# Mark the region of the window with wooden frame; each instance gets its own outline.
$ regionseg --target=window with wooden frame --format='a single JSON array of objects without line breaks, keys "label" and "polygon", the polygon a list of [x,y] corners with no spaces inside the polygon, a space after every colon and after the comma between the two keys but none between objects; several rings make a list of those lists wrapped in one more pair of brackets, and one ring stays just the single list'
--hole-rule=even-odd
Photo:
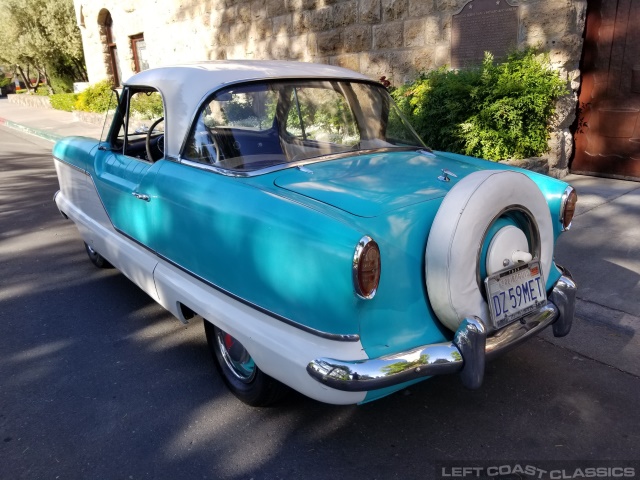
[{"label": "window with wooden frame", "polygon": [[141,33],[130,37],[134,63],[134,68],[136,73],[149,69],[149,66],[146,53],[146,45],[143,34]]}]

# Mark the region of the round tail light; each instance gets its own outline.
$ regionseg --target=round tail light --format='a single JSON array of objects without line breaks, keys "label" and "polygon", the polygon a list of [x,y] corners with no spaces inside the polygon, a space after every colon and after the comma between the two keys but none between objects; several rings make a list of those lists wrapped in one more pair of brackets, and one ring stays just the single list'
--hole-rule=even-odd
[{"label": "round tail light", "polygon": [[565,231],[570,229],[572,221],[575,212],[575,208],[578,198],[574,188],[568,185],[562,197],[561,212],[560,218],[563,226],[563,230]]},{"label": "round tail light", "polygon": [[357,295],[364,299],[370,299],[375,296],[379,283],[381,271],[381,263],[379,247],[375,241],[366,235],[357,243],[353,260],[353,277],[354,285]]}]

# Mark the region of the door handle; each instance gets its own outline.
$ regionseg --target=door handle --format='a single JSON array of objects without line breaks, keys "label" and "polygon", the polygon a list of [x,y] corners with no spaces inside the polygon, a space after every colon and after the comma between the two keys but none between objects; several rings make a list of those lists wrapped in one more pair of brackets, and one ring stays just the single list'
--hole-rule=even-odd
[{"label": "door handle", "polygon": [[134,191],[133,193],[132,191],[132,195],[138,199],[148,202],[150,201],[150,199],[149,195],[139,193]]}]

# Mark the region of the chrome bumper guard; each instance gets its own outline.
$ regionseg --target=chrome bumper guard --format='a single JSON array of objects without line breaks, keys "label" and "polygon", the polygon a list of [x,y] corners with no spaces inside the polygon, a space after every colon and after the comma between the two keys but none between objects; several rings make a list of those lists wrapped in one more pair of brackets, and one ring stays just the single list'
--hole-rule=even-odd
[{"label": "chrome bumper guard", "polygon": [[509,350],[530,338],[551,324],[555,337],[561,337],[569,333],[574,316],[575,306],[576,286],[569,272],[561,268],[563,274],[554,287],[546,305],[489,336],[482,320],[477,317],[466,318],[456,331],[452,342],[427,345],[399,354],[372,359],[353,361],[344,361],[327,358],[320,358],[308,363],[307,371],[315,379],[332,388],[345,391],[368,391],[392,386],[424,377],[447,374],[460,373],[463,384],[468,388],[475,389],[481,386],[484,378],[485,362]]}]

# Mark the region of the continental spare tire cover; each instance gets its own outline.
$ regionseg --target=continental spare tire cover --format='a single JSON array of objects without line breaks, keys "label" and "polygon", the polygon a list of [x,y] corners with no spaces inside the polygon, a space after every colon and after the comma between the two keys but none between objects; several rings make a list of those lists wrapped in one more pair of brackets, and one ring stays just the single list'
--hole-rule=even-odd
[{"label": "continental spare tire cover", "polygon": [[[480,252],[490,227],[505,211],[516,210],[533,219],[537,228],[535,241],[540,251],[540,263],[544,279],[548,278],[552,262],[554,240],[551,216],[547,202],[537,185],[527,176],[521,172],[486,170],[472,173],[458,182],[445,197],[436,215],[429,234],[426,250],[426,283],[430,303],[439,320],[448,328],[455,331],[465,317],[476,316],[481,318],[485,324],[489,326],[489,309],[482,292],[484,279],[480,279]],[[493,251],[492,255],[502,255],[506,258],[511,258],[518,246],[509,247],[508,242],[495,242],[501,246],[502,252]],[[505,239],[515,236],[506,234]]]}]

